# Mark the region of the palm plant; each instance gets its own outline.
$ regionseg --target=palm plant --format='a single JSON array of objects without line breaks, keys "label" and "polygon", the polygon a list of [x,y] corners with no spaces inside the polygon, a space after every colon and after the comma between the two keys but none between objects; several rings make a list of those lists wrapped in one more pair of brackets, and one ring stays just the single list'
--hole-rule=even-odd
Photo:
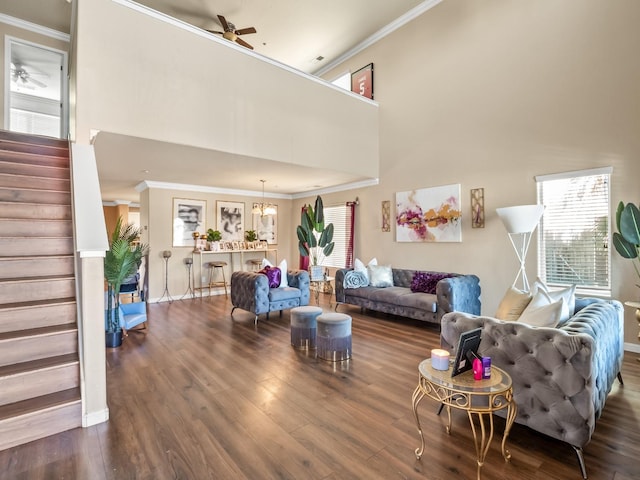
[{"label": "palm plant", "polygon": [[301,216],[301,225],[298,226],[296,231],[299,242],[298,244],[300,254],[304,257],[311,257],[311,265],[321,265],[324,258],[330,256],[334,248],[333,236],[334,230],[334,226],[332,222],[325,226],[323,204],[321,197],[317,196],[315,203],[315,208],[310,205],[306,205],[303,209]]},{"label": "palm plant", "polygon": [[108,285],[107,308],[107,332],[112,333],[116,332],[120,329],[119,308],[119,296],[121,285],[126,278],[136,273],[142,261],[142,257],[148,253],[148,245],[135,242],[140,236],[141,231],[133,223],[123,224],[122,218],[119,217],[110,240],[110,250],[106,252],[104,263],[104,276]]},{"label": "palm plant", "polygon": [[[640,209],[635,205],[631,203],[625,204],[620,201],[616,213],[616,224],[618,231],[613,233],[613,243],[618,253],[624,258],[631,259],[637,276],[640,280]],[[640,283],[635,285],[640,287]]]}]

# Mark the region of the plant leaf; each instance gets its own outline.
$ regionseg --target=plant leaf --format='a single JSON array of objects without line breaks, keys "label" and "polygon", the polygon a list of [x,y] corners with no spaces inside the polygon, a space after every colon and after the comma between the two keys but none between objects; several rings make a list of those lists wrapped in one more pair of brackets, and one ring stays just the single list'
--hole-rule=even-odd
[{"label": "plant leaf", "polygon": [[618,232],[613,232],[613,243],[617,252],[624,258],[632,259],[638,257],[638,248],[636,245],[629,242]]},{"label": "plant leaf", "polygon": [[326,257],[330,256],[333,251],[335,245],[336,244],[332,242],[330,243],[324,247],[323,252]]},{"label": "plant leaf", "polygon": [[640,211],[636,205],[632,203],[628,203],[624,208],[620,216],[620,226],[619,230],[624,239],[630,243],[636,245],[640,244]]},{"label": "plant leaf", "polygon": [[[317,195],[315,202],[315,213],[314,220],[317,225],[324,224],[323,202],[321,196]],[[318,231],[322,231],[322,227],[318,230]]]},{"label": "plant leaf", "polygon": [[620,224],[620,219],[622,212],[624,209],[624,202],[620,201],[617,207],[615,221],[616,219],[616,226],[619,233],[621,231]]},{"label": "plant leaf", "polygon": [[309,250],[307,246],[305,244],[299,243],[298,245],[299,251],[301,256],[306,257],[310,256],[309,255]]}]

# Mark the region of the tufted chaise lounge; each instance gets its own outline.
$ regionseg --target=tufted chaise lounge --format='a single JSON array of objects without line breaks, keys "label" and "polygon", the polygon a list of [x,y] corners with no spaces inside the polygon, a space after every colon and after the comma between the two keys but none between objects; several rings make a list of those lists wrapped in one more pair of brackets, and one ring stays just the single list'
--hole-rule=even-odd
[{"label": "tufted chaise lounge", "polygon": [[231,282],[231,300],[233,307],[231,314],[238,308],[254,313],[256,324],[259,315],[264,313],[268,316],[270,312],[308,305],[310,296],[309,275],[307,271],[299,270],[288,270],[287,275],[288,287],[269,288],[267,276],[256,272],[237,271],[232,273]]},{"label": "tufted chaise lounge", "polygon": [[622,384],[620,372],[623,358],[623,310],[620,302],[588,298],[576,299],[576,314],[558,328],[531,327],[524,323],[503,321],[488,317],[478,317],[456,312],[447,314],[442,318],[441,337],[442,346],[453,351],[462,332],[481,327],[482,337],[479,353],[492,358],[492,363],[508,372],[513,381],[514,397],[518,407],[516,422],[572,445],[578,456],[583,477],[587,478],[582,449],[590,440],[616,376]]}]

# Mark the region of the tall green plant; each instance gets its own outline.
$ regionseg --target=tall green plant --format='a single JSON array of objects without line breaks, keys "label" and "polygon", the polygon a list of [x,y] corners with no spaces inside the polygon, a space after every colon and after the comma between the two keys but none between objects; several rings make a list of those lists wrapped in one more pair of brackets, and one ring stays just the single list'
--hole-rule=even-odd
[{"label": "tall green plant", "polygon": [[123,224],[122,218],[119,217],[110,240],[110,250],[106,252],[104,263],[104,276],[108,285],[107,308],[107,331],[111,333],[116,332],[120,328],[119,309],[119,296],[122,283],[126,278],[136,273],[142,261],[142,257],[148,253],[147,245],[136,242],[142,232],[133,224]]},{"label": "tall green plant", "polygon": [[333,223],[324,224],[324,212],[323,203],[321,197],[317,196],[314,207],[307,205],[303,208],[301,215],[301,223],[297,228],[298,245],[300,254],[304,257],[310,257],[313,265],[321,265],[324,258],[330,256],[333,251],[335,245],[333,241],[334,227]]},{"label": "tall green plant", "polygon": [[[616,224],[618,232],[614,232],[613,237],[613,243],[617,252],[624,258],[631,259],[637,276],[640,280],[640,209],[635,205],[631,203],[625,204],[621,201],[617,207],[616,216]],[[640,287],[640,283],[635,285]]]}]

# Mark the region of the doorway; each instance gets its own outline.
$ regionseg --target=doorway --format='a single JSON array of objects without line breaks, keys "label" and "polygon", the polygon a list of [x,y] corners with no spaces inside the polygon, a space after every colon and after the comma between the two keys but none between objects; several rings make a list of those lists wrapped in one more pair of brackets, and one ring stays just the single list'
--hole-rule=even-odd
[{"label": "doorway", "polygon": [[67,99],[67,52],[6,36],[5,44],[5,128],[11,131],[66,139],[68,130]]}]

